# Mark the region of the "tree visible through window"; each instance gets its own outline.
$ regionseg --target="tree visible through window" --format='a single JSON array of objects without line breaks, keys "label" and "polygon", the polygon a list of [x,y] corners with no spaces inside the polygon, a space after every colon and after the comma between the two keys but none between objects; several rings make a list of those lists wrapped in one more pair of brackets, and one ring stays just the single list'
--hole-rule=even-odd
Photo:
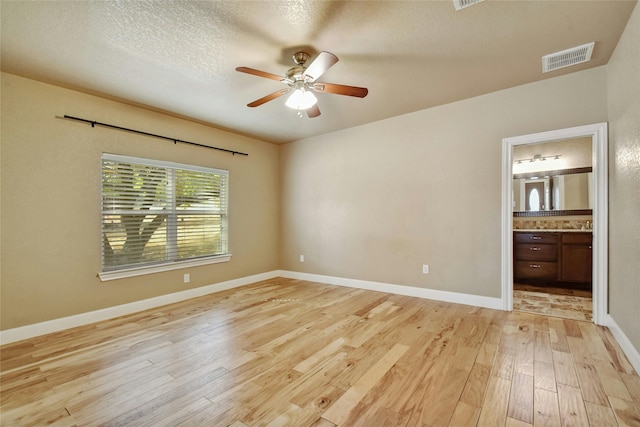
[{"label": "tree visible through window", "polygon": [[227,171],[151,160],[104,154],[102,160],[102,272],[152,265],[171,263],[203,257],[223,255],[228,253],[227,218]]}]

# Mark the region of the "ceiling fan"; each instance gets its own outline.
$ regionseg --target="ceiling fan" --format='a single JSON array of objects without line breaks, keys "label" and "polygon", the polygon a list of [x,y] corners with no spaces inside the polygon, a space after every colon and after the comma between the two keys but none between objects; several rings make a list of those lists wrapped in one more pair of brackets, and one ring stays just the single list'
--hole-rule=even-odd
[{"label": "ceiling fan", "polygon": [[288,87],[265,96],[246,105],[250,107],[256,107],[291,92],[291,96],[287,100],[285,104],[289,107],[297,110],[300,117],[304,109],[310,118],[318,117],[321,113],[317,104],[317,99],[313,92],[322,92],[363,98],[369,93],[367,88],[320,82],[316,80],[338,61],[337,57],[331,53],[323,51],[307,66],[305,65],[311,56],[305,52],[296,52],[292,57],[296,65],[288,70],[285,77],[246,67],[236,67],[237,71],[279,81],[287,85]]}]

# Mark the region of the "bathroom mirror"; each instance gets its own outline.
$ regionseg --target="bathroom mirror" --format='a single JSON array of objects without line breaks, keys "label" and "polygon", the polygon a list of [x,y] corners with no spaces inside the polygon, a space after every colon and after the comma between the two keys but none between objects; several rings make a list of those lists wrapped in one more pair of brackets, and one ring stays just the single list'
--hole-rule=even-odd
[{"label": "bathroom mirror", "polygon": [[593,157],[591,137],[574,138],[554,140],[533,144],[518,145],[513,147],[512,186],[512,211],[514,217],[523,216],[529,217],[571,215],[591,215],[593,207],[593,179],[591,174]]},{"label": "bathroom mirror", "polygon": [[593,208],[593,179],[591,168],[578,168],[563,170],[529,173],[514,175],[513,184],[513,210],[515,216],[534,216],[536,212],[541,216],[586,214],[590,215]]}]

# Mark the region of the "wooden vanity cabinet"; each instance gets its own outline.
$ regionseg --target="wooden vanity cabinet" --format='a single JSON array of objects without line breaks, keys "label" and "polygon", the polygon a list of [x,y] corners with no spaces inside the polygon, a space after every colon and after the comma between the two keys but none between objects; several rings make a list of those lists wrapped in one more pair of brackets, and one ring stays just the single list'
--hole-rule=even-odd
[{"label": "wooden vanity cabinet", "polygon": [[521,279],[547,280],[552,281],[557,280],[558,274],[558,237],[557,233],[515,233],[514,238],[514,278]]},{"label": "wooden vanity cabinet", "polygon": [[589,233],[562,233],[561,242],[561,253],[562,265],[560,271],[561,275],[559,280],[568,282],[585,283],[589,283],[589,288],[592,281],[592,235]]},{"label": "wooden vanity cabinet", "polygon": [[590,290],[592,279],[592,233],[562,232],[514,232],[513,258],[514,274],[514,281],[539,285],[576,288]]}]

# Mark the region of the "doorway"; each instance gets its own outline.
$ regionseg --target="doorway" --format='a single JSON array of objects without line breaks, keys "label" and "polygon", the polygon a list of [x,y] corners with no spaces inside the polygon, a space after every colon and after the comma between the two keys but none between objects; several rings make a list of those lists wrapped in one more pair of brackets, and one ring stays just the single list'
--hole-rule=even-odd
[{"label": "doorway", "polygon": [[530,182],[525,184],[525,201],[526,205],[525,207],[526,211],[537,211],[544,210],[544,204],[543,200],[544,190],[544,182]]},{"label": "doorway", "polygon": [[503,310],[513,311],[514,294],[513,285],[513,184],[513,150],[514,146],[542,143],[584,137],[590,137],[592,141],[592,159],[594,192],[593,215],[593,250],[592,255],[593,271],[592,302],[593,322],[599,325],[604,325],[607,312],[607,261],[608,199],[607,176],[607,123],[595,124],[513,137],[503,139],[502,214],[502,296]]}]

